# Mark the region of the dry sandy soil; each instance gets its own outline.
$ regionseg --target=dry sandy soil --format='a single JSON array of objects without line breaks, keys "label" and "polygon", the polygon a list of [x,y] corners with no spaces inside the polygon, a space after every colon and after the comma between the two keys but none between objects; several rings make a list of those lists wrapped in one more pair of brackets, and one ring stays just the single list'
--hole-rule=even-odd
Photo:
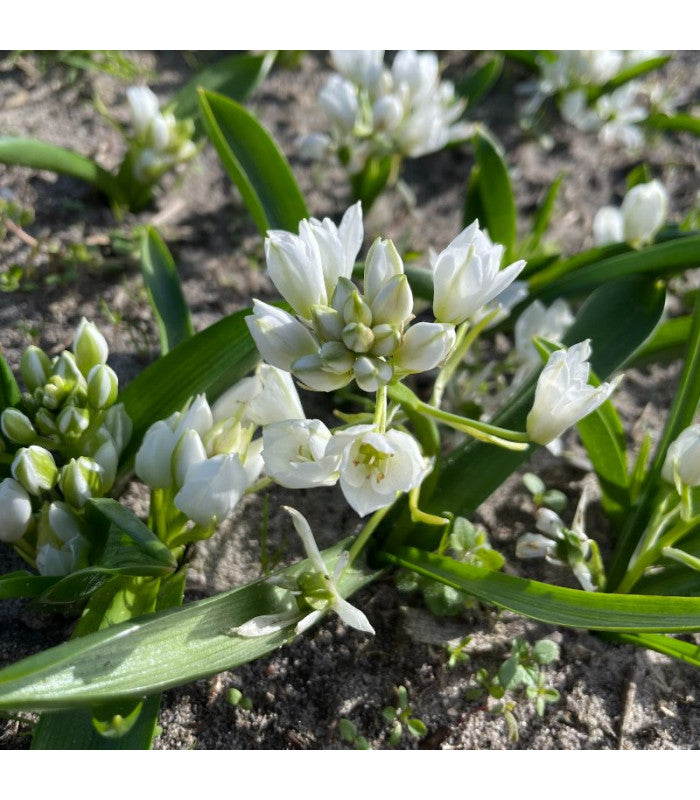
[{"label": "dry sandy soil", "polygon": [[[557,630],[488,608],[446,620],[430,616],[417,597],[401,595],[388,578],[356,597],[377,630],[376,638],[363,636],[331,618],[298,642],[241,669],[164,693],[157,748],[347,748],[336,729],[340,717],[351,718],[375,748],[388,747],[389,726],[380,715],[400,683],[408,687],[414,711],[430,732],[420,744],[405,737],[401,746],[436,748],[695,748],[700,740],[700,689],[696,670],[661,656],[605,643],[586,632]],[[210,146],[181,178],[167,181],[152,210],[126,220],[122,229],[160,214],[164,236],[172,247],[197,330],[250,303],[251,296],[274,296],[262,267],[261,240]],[[32,275],[36,289],[0,295],[0,344],[9,364],[16,366],[23,348],[34,341],[51,353],[68,345],[75,325],[83,314],[98,323],[110,341],[112,364],[124,384],[157,355],[157,334],[136,265],[58,272],[41,258]],[[521,74],[513,68],[473,116],[486,122],[506,146],[523,226],[557,173],[568,173],[549,237],[568,253],[591,244],[591,220],[598,206],[620,200],[633,159],[554,119],[549,131],[555,144],[549,151],[523,133],[512,98]],[[93,155],[108,168],[119,162],[121,139],[95,112],[92,89],[125,121],[124,85],[106,76],[66,88],[57,72],[39,78],[13,67],[0,74],[0,134],[31,135]],[[387,194],[367,220],[368,238],[380,232],[417,251],[444,247],[459,231],[464,187],[471,165],[468,148],[457,148],[407,163],[403,177],[417,198],[417,211],[410,212],[397,192]],[[314,98],[330,69],[325,55],[309,54],[297,69],[275,71],[252,97],[249,104],[282,144],[314,214],[338,216],[348,205],[347,188],[340,171],[312,169],[294,155],[297,135],[322,128],[323,120]],[[464,696],[479,666],[495,670],[508,653],[513,636],[554,638],[561,646],[561,660],[547,669],[548,680],[563,696],[540,719],[528,703],[517,706],[521,739],[510,743],[504,722]],[[67,178],[0,165],[0,193],[36,209],[31,235],[67,243],[99,239],[116,226],[111,214],[84,185]],[[261,499],[248,499],[216,538],[200,547],[188,584],[188,599],[196,599],[259,576]],[[508,560],[506,570],[571,585],[569,576],[553,567],[521,566],[514,558],[515,537],[534,526],[534,507],[516,474],[481,508],[478,517]],[[632,442],[647,429],[658,432],[674,392],[678,363],[631,371],[617,399]],[[0,666],[65,640],[73,622],[14,600],[0,603]],[[291,501],[307,515],[323,546],[356,529],[357,520],[334,489],[292,493],[279,489],[271,491],[271,545],[279,544],[287,529],[277,506]],[[643,155],[671,192],[671,216],[678,221],[690,207],[696,186],[697,144],[688,136],[655,141]],[[540,451],[529,467],[568,495],[570,519],[587,472]],[[180,53],[137,53],[138,61],[157,72],[156,92],[165,100],[193,71]],[[679,55],[663,73],[684,100],[700,85],[697,53]],[[26,748],[30,721],[0,721],[0,748]],[[471,634],[471,663],[447,668],[445,642]],[[27,246],[11,235],[0,247],[1,265],[26,261]],[[458,79],[473,58],[468,54],[447,53],[448,73]],[[252,699],[252,710],[233,709],[225,699],[232,685]],[[594,503],[589,514],[589,531],[605,542],[606,522]],[[22,566],[7,548],[1,548],[0,573]],[[297,541],[290,536],[284,558],[289,562],[301,555]],[[132,491],[136,509],[144,499]],[[577,452],[574,435],[566,443]]]}]

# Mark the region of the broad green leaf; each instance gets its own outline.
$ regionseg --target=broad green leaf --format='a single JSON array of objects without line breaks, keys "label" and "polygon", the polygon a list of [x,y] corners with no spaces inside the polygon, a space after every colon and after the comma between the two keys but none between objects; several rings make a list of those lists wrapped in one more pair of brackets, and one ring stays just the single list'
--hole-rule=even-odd
[{"label": "broad green leaf", "polygon": [[466,76],[456,87],[458,93],[468,100],[468,109],[472,110],[497,82],[503,69],[503,56],[499,54],[493,56],[483,65]]},{"label": "broad green leaf", "polygon": [[651,633],[606,633],[598,634],[606,641],[622,643],[647,648],[700,668],[700,646],[693,643],[680,640],[667,635]]},{"label": "broad green leaf", "polygon": [[659,479],[668,447],[677,438],[681,431],[692,423],[700,402],[700,297],[697,297],[684,366],[678,389],[674,398],[661,439],[658,445],[654,459],[639,497],[637,504],[627,519],[616,547],[608,572],[608,584],[613,590],[620,584],[636,546],[647,524],[657,490]]},{"label": "broad green leaf", "polygon": [[[256,616],[277,610],[276,589],[263,579],[244,586],[173,610],[161,612],[115,626],[65,643],[23,660],[0,671],[0,709],[23,709],[44,710],[93,706],[105,702],[144,696],[226,670],[266,655],[294,638],[293,627],[263,636],[248,639],[231,634],[231,629]],[[377,577],[377,573],[354,565],[345,571],[339,583],[341,594],[346,597]],[[344,540],[323,554],[330,569],[350,541]],[[295,575],[309,566],[304,560],[282,571],[285,575]]]},{"label": "broad green leaf", "polygon": [[[602,284],[628,275],[643,274],[654,276],[668,275],[700,265],[700,234],[694,234],[655,244],[638,251],[631,251],[582,266],[550,282],[545,274],[546,270],[531,280],[530,285],[533,294],[547,301],[560,297],[586,293]],[[535,292],[543,284],[543,288]]]},{"label": "broad green leaf", "polygon": [[569,627],[627,632],[680,632],[700,630],[700,598],[636,595],[618,595],[563,588],[473,566],[415,548],[402,547],[390,552],[377,553],[378,560],[411,570],[486,601],[545,623]]},{"label": "broad green leaf", "polygon": [[577,430],[593,466],[601,488],[603,508],[615,527],[619,527],[625,514],[629,509],[631,501],[630,495],[625,433],[621,421],[612,401],[609,399],[594,412],[578,423]]},{"label": "broad green leaf", "polygon": [[201,136],[204,132],[202,122],[198,117],[199,105],[197,90],[201,88],[219,93],[241,103],[252,93],[267,75],[274,59],[266,55],[235,54],[224,58],[200,70],[177,92],[172,103],[168,108],[178,119],[195,118],[195,136]]},{"label": "broad green leaf", "polygon": [[153,308],[158,328],[163,356],[178,344],[192,336],[194,329],[174,261],[166,245],[155,228],[147,226],[141,231],[141,244],[140,248],[141,268],[151,304]]},{"label": "broad green leaf", "polygon": [[560,173],[555,179],[550,186],[542,201],[538,207],[533,220],[532,229],[531,233],[523,240],[518,249],[518,255],[523,258],[528,258],[530,253],[535,253],[539,248],[543,237],[547,230],[551,216],[554,210],[561,185],[565,176],[564,173]]},{"label": "broad green leaf", "polygon": [[661,323],[651,338],[635,355],[633,365],[638,366],[654,362],[663,362],[680,358],[684,355],[690,335],[692,316],[683,316],[670,319]]},{"label": "broad green leaf", "polygon": [[305,202],[288,163],[274,139],[253,115],[236,102],[213,92],[200,90],[199,95],[202,116],[207,133],[217,151],[228,174],[237,187],[247,208],[263,236],[268,229],[281,229],[296,232],[300,221],[309,216]]},{"label": "broad green leaf", "polygon": [[676,132],[688,132],[696,136],[700,136],[700,117],[682,113],[670,115],[658,113],[651,116],[646,120],[646,124],[650,127],[657,130],[668,130]]},{"label": "broad green leaf", "polygon": [[[574,323],[565,336],[564,343],[568,346],[588,338],[592,341],[592,370],[604,381],[649,337],[664,311],[665,291],[648,280],[634,277],[601,286],[582,306]],[[470,439],[451,453],[446,459],[431,497],[421,499],[421,508],[436,515],[446,510],[463,517],[473,512],[506,478],[526,460],[534,448],[521,452],[509,451]],[[534,378],[513,397],[506,409],[494,418],[493,424],[503,427],[523,430],[533,401],[536,382]],[[437,546],[435,529],[418,528],[411,531],[410,540],[430,549]],[[394,532],[388,541],[395,543],[407,530],[393,518]],[[619,319],[628,320],[621,330]]]},{"label": "broad green leaf", "polygon": [[538,57],[542,51],[534,50],[505,50],[501,51],[506,58],[517,62],[535,72],[539,72],[540,66],[539,68]]},{"label": "broad green leaf", "polygon": [[0,137],[0,163],[10,164],[55,172],[82,180],[94,186],[109,198],[119,203],[123,202],[122,192],[114,176],[86,157],[69,150],[34,139],[28,139],[17,137]]},{"label": "broad green leaf", "polygon": [[190,396],[204,391],[213,402],[222,392],[242,378],[254,367],[260,357],[243,318],[251,312],[247,309],[228,316],[182,343],[149,366],[123,390],[119,398],[124,403],[133,423],[134,429],[130,443],[122,457],[122,465],[128,465],[136,452],[147,429],[156,420],[164,418],[181,408]]},{"label": "broad green leaf", "polygon": [[8,599],[36,597],[40,595],[60,580],[55,577],[36,575],[23,570],[5,574],[0,576],[0,600]]},{"label": "broad green leaf", "polygon": [[[479,219],[480,227],[487,229],[492,240],[503,245],[508,253],[512,252],[516,241],[516,208],[510,178],[501,146],[484,129],[472,137],[476,162],[479,169],[478,176],[479,197],[484,217]],[[465,210],[465,225],[472,222]]]},{"label": "broad green leaf", "polygon": [[658,56],[633,65],[622,70],[614,77],[601,86],[590,89],[588,93],[589,101],[594,101],[603,95],[611,92],[625,84],[639,77],[662,67],[670,60],[670,56]]},{"label": "broad green leaf", "polygon": [[12,371],[4,358],[0,355],[0,411],[11,406],[16,406],[19,402],[21,395],[19,387]]}]

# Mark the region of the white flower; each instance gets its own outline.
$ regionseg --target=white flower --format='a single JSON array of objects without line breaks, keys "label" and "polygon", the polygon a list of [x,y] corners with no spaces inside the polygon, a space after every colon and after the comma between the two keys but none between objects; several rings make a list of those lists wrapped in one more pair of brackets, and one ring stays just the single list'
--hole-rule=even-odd
[{"label": "white flower", "polygon": [[434,290],[433,311],[438,321],[457,325],[464,321],[497,296],[516,279],[527,262],[520,260],[501,270],[500,266],[504,249],[502,245],[494,245],[486,233],[481,231],[477,219],[461,233],[437,257],[434,268]]},{"label": "white flower", "polygon": [[237,454],[232,453],[224,455],[218,455],[204,461],[192,464],[187,471],[183,486],[174,498],[174,505],[196,523],[202,526],[208,526],[221,522],[228,517],[249,485],[248,476]]},{"label": "white flower", "polygon": [[612,206],[606,206],[599,209],[594,218],[593,223],[593,235],[596,246],[604,246],[610,244],[619,243],[624,241],[624,221],[622,213],[619,208]]},{"label": "white flower", "polygon": [[286,487],[295,489],[334,485],[339,477],[338,467],[340,462],[340,455],[326,455],[326,448],[331,439],[331,434],[327,427],[319,420],[298,419],[279,422],[269,425],[263,429],[263,447],[262,456],[265,463],[266,474],[279,484]]},{"label": "white flower", "polygon": [[662,184],[657,179],[645,184],[639,184],[631,189],[626,195],[622,203],[621,209],[624,221],[624,239],[634,245],[642,245],[651,242],[656,234],[666,221],[669,202],[668,194]]},{"label": "white flower", "polygon": [[486,316],[494,315],[486,326],[486,330],[491,329],[507,318],[508,318],[512,310],[528,296],[528,286],[526,281],[519,280],[515,280],[491,301],[485,305],[474,314],[471,321],[475,325],[482,321]]},{"label": "white flower", "polygon": [[5,478],[0,484],[0,541],[10,543],[18,541],[22,538],[27,530],[32,514],[32,509],[30,496],[20,483],[11,478]]},{"label": "white flower", "polygon": [[291,419],[303,419],[305,415],[296,389],[292,380],[290,373],[261,362],[253,376],[243,379],[219,397],[212,409],[214,421],[219,422],[231,418],[238,418],[242,424],[251,423],[258,426],[265,426],[275,422]]},{"label": "white flower", "polygon": [[550,356],[538,379],[533,406],[527,418],[527,432],[531,441],[544,445],[555,439],[570,427],[599,407],[613,392],[622,377],[594,388],[588,384],[590,369],[588,359],[591,353],[590,342],[586,340],[571,347],[567,350],[556,350]]},{"label": "white flower", "polygon": [[678,485],[679,491],[682,485],[693,487],[700,485],[700,425],[696,424],[685,429],[669,447],[666,456],[662,472],[663,477],[667,482]]},{"label": "white flower", "polygon": [[381,77],[384,67],[383,62],[384,50],[331,50],[331,60],[336,70],[342,75],[354,83],[365,88],[370,89],[374,87]]},{"label": "white flower", "polygon": [[[346,625],[367,633],[374,634],[374,630],[363,612],[353,606],[339,594],[338,582],[349,560],[349,555],[346,551],[340,555],[336,562],[332,576],[329,575],[326,565],[315,541],[308,522],[297,510],[290,507],[284,507],[292,518],[295,529],[300,537],[312,570],[299,576],[296,587],[290,588],[291,594],[299,597],[298,604],[301,609],[313,608],[299,621],[300,610],[287,610],[277,613],[256,617],[231,631],[242,637],[250,638],[277,632],[295,623],[295,634],[301,634],[315,624],[330,611],[334,611]],[[311,587],[313,595],[309,602],[304,595],[304,587]]]},{"label": "white flower", "polygon": [[137,136],[145,138],[154,122],[157,118],[159,113],[159,104],[158,99],[154,92],[147,87],[143,86],[134,86],[127,89],[127,99],[131,108],[132,122]]},{"label": "white flower", "polygon": [[264,360],[270,364],[286,371],[290,371],[293,363],[305,356],[317,355],[318,343],[308,329],[286,311],[254,299],[253,304],[253,315],[246,317],[248,328]]},{"label": "white flower", "polygon": [[394,356],[394,364],[396,368],[407,373],[428,371],[442,363],[454,346],[456,337],[453,325],[438,323],[420,322],[410,327],[404,336],[401,344]]},{"label": "white flower", "polygon": [[172,421],[160,420],[152,424],[147,431],[135,459],[135,473],[143,482],[154,488],[167,488],[172,484],[171,458],[179,437],[173,429]]},{"label": "white flower", "polygon": [[89,545],[86,539],[82,536],[79,521],[68,504],[60,502],[52,502],[48,508],[48,513],[43,517],[39,527],[36,567],[41,575],[52,576],[65,576],[86,565]]},{"label": "white flower", "polygon": [[596,103],[595,111],[602,123],[598,136],[605,145],[619,144],[632,151],[637,150],[644,144],[644,134],[637,124],[647,118],[648,113],[646,108],[638,104],[640,89],[639,83],[634,81],[626,84],[612,92],[601,96]]},{"label": "white flower", "polygon": [[331,124],[342,133],[350,133],[355,126],[358,110],[357,90],[352,82],[338,75],[332,75],[320,91],[318,95],[318,102],[327,116]]},{"label": "white flower", "polygon": [[409,434],[396,430],[379,433],[373,425],[356,425],[335,433],[326,450],[326,455],[340,455],[340,486],[347,501],[361,517],[392,503],[399,492],[407,492],[419,486],[432,466],[432,462],[424,458],[416,441]]},{"label": "white flower", "polygon": [[520,316],[515,325],[515,347],[518,354],[523,361],[530,366],[540,366],[541,360],[533,341],[534,337],[539,337],[549,341],[560,342],[563,335],[575,320],[567,302],[560,297],[547,309],[540,300],[535,300]]}]

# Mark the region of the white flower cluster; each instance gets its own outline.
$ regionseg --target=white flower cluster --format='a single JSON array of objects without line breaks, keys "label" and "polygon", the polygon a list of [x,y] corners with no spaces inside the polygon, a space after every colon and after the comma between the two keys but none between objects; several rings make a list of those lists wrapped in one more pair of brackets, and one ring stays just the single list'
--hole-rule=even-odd
[{"label": "white flower cluster", "polygon": [[328,118],[330,134],[311,134],[300,141],[301,152],[309,158],[319,158],[331,151],[336,152],[351,173],[359,172],[371,156],[397,155],[416,157],[441,150],[448,143],[465,138],[468,134],[467,125],[457,122],[467,104],[456,97],[453,83],[440,80],[438,59],[434,53],[420,53],[410,50],[397,52],[390,70],[384,66],[384,50],[363,50],[347,51],[335,50],[330,52],[337,73],[332,75],[319,93],[318,100]]},{"label": "white flower cluster", "polygon": [[[363,239],[362,211],[359,202],[346,212],[338,228],[329,220],[306,219],[300,223],[298,236],[284,231],[269,231],[265,244],[268,272],[277,289],[292,307],[296,317],[281,309],[255,299],[252,316],[247,318],[249,329],[264,359],[269,363],[293,373],[305,387],[315,391],[331,391],[341,388],[354,379],[363,391],[374,392],[397,377],[431,369],[445,359],[455,342],[454,319],[433,323],[423,322],[410,326],[413,315],[413,296],[399,255],[391,240],[376,239],[365,260],[363,294],[351,280],[352,270]],[[476,259],[474,269],[476,280],[490,280],[490,265]]]},{"label": "white flower cluster", "polygon": [[146,86],[134,86],[127,89],[127,98],[131,109],[133,132],[131,139],[131,155],[134,178],[140,183],[149,184],[154,183],[164,173],[173,167],[192,158],[196,152],[196,146],[191,139],[194,131],[194,126],[191,120],[177,121],[172,113],[160,111],[157,96]]},{"label": "white flower cluster", "polygon": [[[39,347],[30,346],[21,357],[20,372],[27,391],[23,394],[18,407],[5,409],[0,417],[1,433],[10,444],[22,446],[16,451],[11,467],[12,478],[6,478],[0,485],[0,541],[18,542],[30,531],[36,529],[35,559],[38,570],[45,575],[66,575],[84,560],[88,545],[81,533],[82,527],[79,512],[89,498],[104,496],[114,484],[119,458],[131,435],[132,426],[123,406],[115,403],[118,392],[118,377],[107,364],[108,344],[95,325],[82,318],[71,348],[51,360]],[[58,491],[64,500],[54,500]]]},{"label": "white flower cluster", "polygon": [[207,528],[221,522],[228,517],[246,490],[259,476],[263,468],[261,453],[263,438],[253,439],[257,428],[279,420],[304,417],[300,402],[290,376],[280,370],[262,363],[253,377],[245,379],[234,386],[210,408],[204,395],[199,395],[183,410],[153,424],[147,431],[135,460],[135,473],[152,488],[166,490],[174,495],[174,506],[198,525]]},{"label": "white flower cluster", "polygon": [[600,246],[613,243],[626,242],[635,247],[640,247],[652,242],[656,234],[665,223],[668,215],[669,199],[667,191],[658,179],[648,183],[636,185],[626,194],[620,208],[613,206],[606,206],[598,210],[593,222],[593,232],[596,245]]}]

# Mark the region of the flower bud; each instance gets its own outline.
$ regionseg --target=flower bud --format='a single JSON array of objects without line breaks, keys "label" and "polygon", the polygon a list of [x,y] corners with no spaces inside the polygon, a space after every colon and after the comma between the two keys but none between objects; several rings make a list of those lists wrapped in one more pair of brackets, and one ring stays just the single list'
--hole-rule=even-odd
[{"label": "flower bud", "polygon": [[380,357],[388,357],[392,355],[399,345],[401,341],[401,334],[397,328],[388,324],[375,325],[372,330],[374,337],[374,342],[371,349],[371,354]]},{"label": "flower bud", "polygon": [[0,417],[0,427],[4,436],[11,441],[23,445],[28,445],[35,441],[37,437],[37,433],[28,417],[16,408],[6,408]]},{"label": "flower bud", "polygon": [[[364,297],[372,307],[375,299],[384,286],[393,278],[404,273],[403,262],[395,246],[391,240],[384,240],[377,238],[370,248],[365,261],[364,282]],[[375,325],[380,321],[375,320]]]},{"label": "flower bud", "polygon": [[90,415],[88,409],[72,405],[67,405],[62,409],[57,418],[57,424],[59,432],[64,438],[76,439],[80,437],[88,428],[90,421]]},{"label": "flower bud", "polygon": [[184,484],[188,470],[192,465],[197,464],[207,459],[207,454],[199,434],[194,429],[189,429],[184,432],[178,441],[173,453],[171,461],[172,472],[176,486],[180,487]]},{"label": "flower bud", "polygon": [[351,323],[344,328],[342,336],[343,342],[348,349],[357,353],[363,353],[370,350],[374,342],[374,336],[371,328],[361,323]]},{"label": "flower bud", "polygon": [[84,377],[79,369],[74,355],[68,351],[63,351],[55,360],[52,367],[52,375],[62,378],[69,392],[77,385],[84,385],[85,381]]},{"label": "flower bud", "polygon": [[391,366],[381,359],[367,357],[363,356],[356,360],[354,366],[354,376],[358,385],[363,391],[374,392],[391,381],[393,374],[393,370]]},{"label": "flower bud", "polygon": [[227,518],[248,486],[248,476],[237,454],[219,455],[191,466],[184,484],[174,499],[175,506],[199,525],[207,526]]},{"label": "flower bud", "polygon": [[323,345],[319,351],[319,355],[324,367],[329,370],[336,373],[345,373],[352,369],[354,362],[354,356],[341,342],[333,341]]},{"label": "flower bud", "polygon": [[315,161],[322,159],[328,153],[331,143],[331,139],[325,134],[317,133],[313,133],[299,138],[296,143],[300,158]]},{"label": "flower bud", "polygon": [[246,317],[246,322],[253,338],[264,360],[270,364],[284,370],[289,371],[292,363],[303,356],[317,353],[318,344],[305,326],[290,314],[280,309],[254,299],[253,308],[253,315]]},{"label": "flower bud", "polygon": [[349,279],[344,277],[340,277],[333,292],[331,300],[331,306],[342,315],[347,301],[356,290],[354,283]]},{"label": "flower bud", "polygon": [[332,307],[316,305],[311,309],[311,318],[314,330],[316,334],[321,341],[333,341],[340,340],[345,322],[342,315]]},{"label": "flower bud", "polygon": [[624,223],[624,237],[627,242],[636,246],[642,245],[651,242],[658,231],[666,221],[669,203],[667,191],[657,179],[648,183],[635,186],[628,192],[623,201],[621,207]]},{"label": "flower bud", "polygon": [[106,363],[109,351],[106,340],[95,325],[83,317],[76,332],[72,347],[78,367],[83,375],[87,376],[90,371],[95,365]]},{"label": "flower bud", "polygon": [[421,322],[411,326],[404,336],[401,346],[395,354],[393,363],[395,367],[407,372],[422,372],[438,366],[447,356],[453,347],[456,339],[454,327],[447,324]]},{"label": "flower bud", "polygon": [[[340,373],[332,369],[326,368],[319,354],[317,353],[296,360],[292,365],[292,371],[306,387],[314,391],[334,391],[346,385],[352,378],[352,371]],[[337,368],[337,363],[333,366]]]},{"label": "flower bud", "polygon": [[593,223],[593,235],[596,246],[603,246],[624,241],[624,235],[623,226],[624,222],[622,213],[618,208],[611,206],[606,206],[599,209],[594,218]]},{"label": "flower bud", "polygon": [[57,375],[52,375],[47,382],[39,391],[39,399],[43,406],[52,410],[59,408],[70,391],[70,387],[64,379]]},{"label": "flower bud", "polygon": [[669,446],[662,472],[663,478],[670,483],[676,483],[681,489],[682,485],[693,487],[700,485],[700,425],[696,424],[685,429],[673,443]]},{"label": "flower bud", "polygon": [[354,290],[349,296],[346,301],[343,308],[343,317],[346,324],[355,323],[360,323],[367,326],[371,325],[372,321],[372,313],[368,304],[362,298],[357,290]]},{"label": "flower bud", "polygon": [[88,402],[93,408],[100,409],[104,409],[113,405],[116,400],[118,393],[118,379],[114,371],[110,367],[100,364],[93,367],[90,371],[87,378],[87,396]]},{"label": "flower bud", "polygon": [[210,430],[213,424],[213,416],[210,407],[204,394],[199,394],[193,398],[188,407],[183,411],[175,429],[178,438],[185,431],[191,429],[195,431],[202,437]]},{"label": "flower bud", "polygon": [[205,455],[219,455],[234,452],[239,453],[244,450],[252,434],[252,427],[243,425],[233,417],[218,423],[209,433],[204,440],[205,450]]},{"label": "flower bud", "polygon": [[23,381],[28,391],[32,392],[46,383],[49,377],[51,370],[51,365],[49,357],[39,348],[32,345],[25,350],[20,361],[20,373]]},{"label": "flower bud", "polygon": [[175,433],[167,421],[160,420],[150,426],[136,455],[135,462],[135,472],[141,480],[153,488],[167,488],[172,484],[171,463],[172,453],[179,437]]},{"label": "flower bud", "polygon": [[128,443],[131,437],[133,426],[129,416],[123,404],[120,403],[109,408],[106,413],[104,419],[104,425],[111,435],[114,441],[117,450],[120,454]]},{"label": "flower bud", "polygon": [[82,508],[87,500],[93,497],[101,496],[103,492],[102,471],[97,462],[90,458],[82,456],[77,459],[72,459],[62,468],[59,481],[59,487],[67,502],[75,508]]},{"label": "flower bud", "polygon": [[34,417],[34,423],[38,432],[45,436],[56,434],[58,430],[55,417],[52,413],[45,408],[40,407]]},{"label": "flower bud", "polygon": [[0,484],[0,541],[8,543],[19,541],[27,531],[32,515],[32,510],[30,497],[21,484],[11,478],[6,478]]},{"label": "flower bud", "polygon": [[86,447],[85,454],[89,456],[98,464],[102,471],[102,493],[108,491],[112,486],[116,477],[119,457],[116,446],[112,436],[107,428],[103,425],[93,437],[92,435]]},{"label": "flower bud", "polygon": [[331,123],[342,131],[348,133],[353,130],[358,112],[358,101],[355,88],[351,82],[336,74],[331,76],[318,94],[318,101]]},{"label": "flower bud", "polygon": [[375,324],[389,324],[400,327],[406,324],[410,319],[413,307],[413,296],[406,276],[402,274],[393,277],[382,287],[371,304],[372,318]]},{"label": "flower bud", "polygon": [[392,95],[385,95],[377,100],[373,107],[373,116],[375,129],[391,132],[400,124],[404,116],[404,107],[399,97]]},{"label": "flower bud", "polygon": [[58,470],[50,452],[44,448],[36,445],[21,448],[17,453],[11,467],[12,474],[30,494],[38,496],[43,492],[51,490],[54,486],[58,478]]}]

